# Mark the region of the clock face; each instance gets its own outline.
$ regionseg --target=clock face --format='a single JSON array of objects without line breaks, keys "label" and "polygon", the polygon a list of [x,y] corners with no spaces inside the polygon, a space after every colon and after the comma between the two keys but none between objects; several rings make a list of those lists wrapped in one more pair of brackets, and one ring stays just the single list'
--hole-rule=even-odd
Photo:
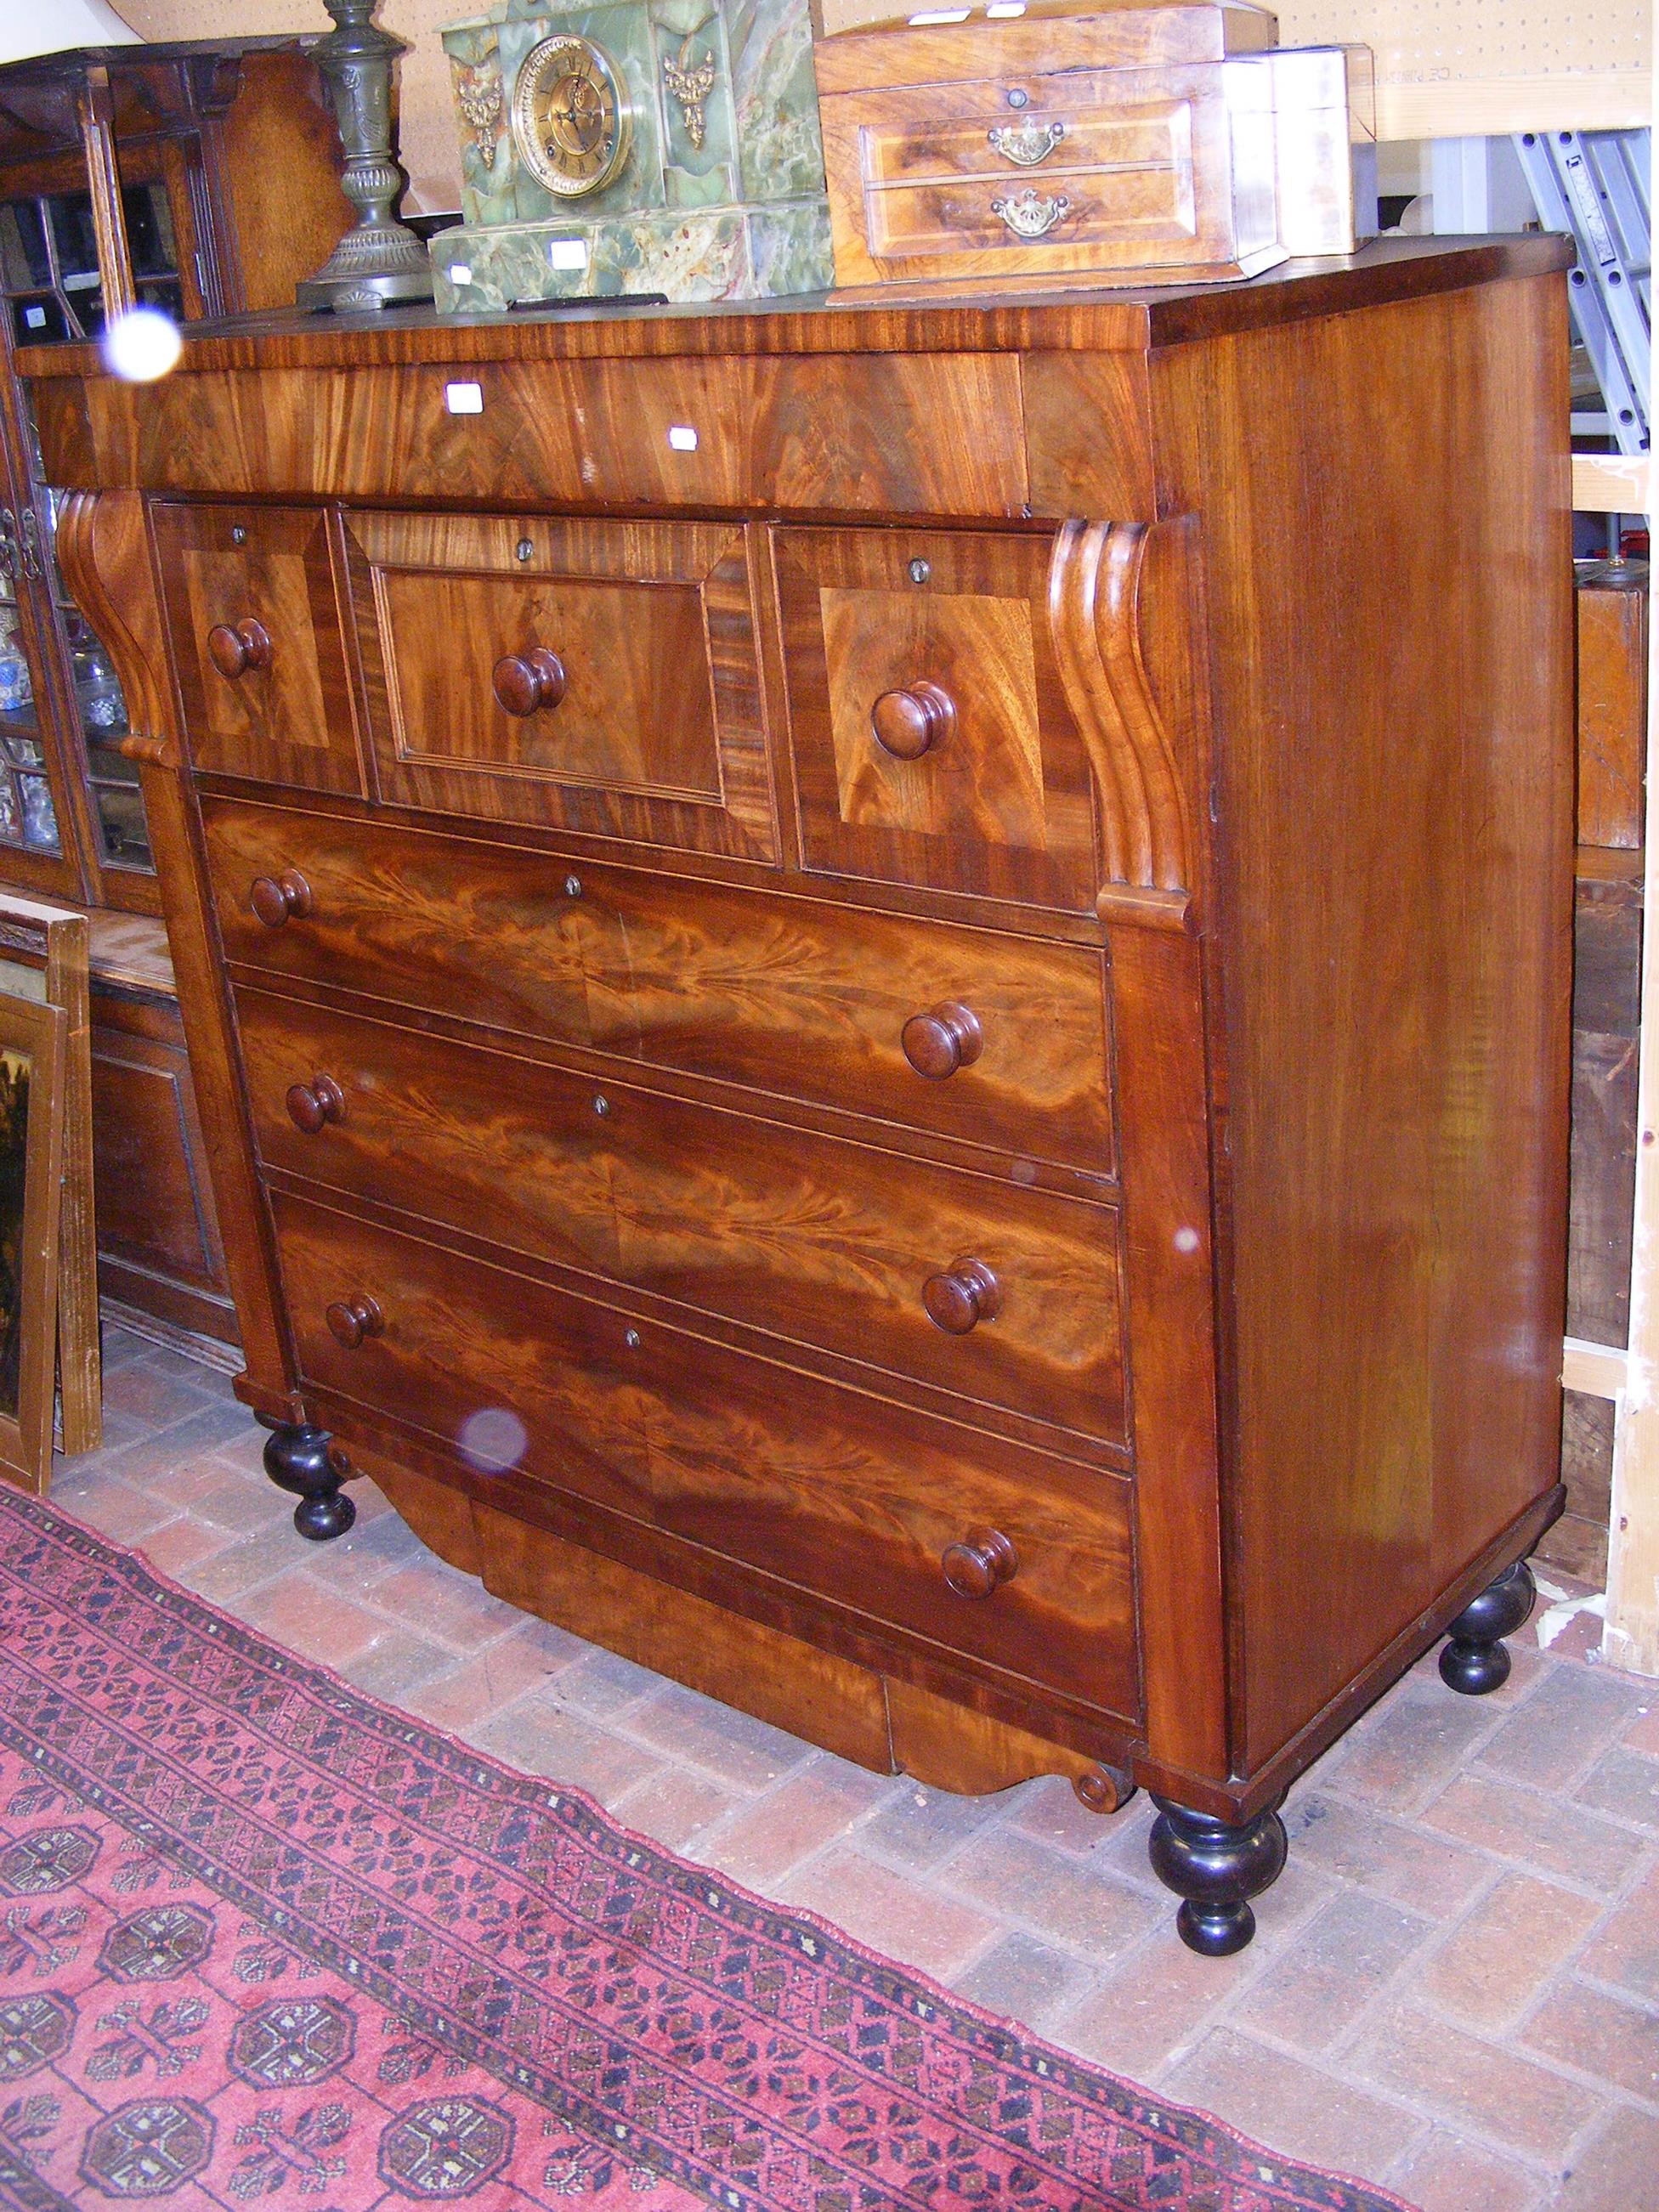
[{"label": "clock face", "polygon": [[587,38],[572,34],[545,39],[526,57],[517,80],[512,116],[514,136],[527,167],[549,191],[566,198],[597,191],[614,178],[627,158],[633,114],[620,76],[607,53]]}]

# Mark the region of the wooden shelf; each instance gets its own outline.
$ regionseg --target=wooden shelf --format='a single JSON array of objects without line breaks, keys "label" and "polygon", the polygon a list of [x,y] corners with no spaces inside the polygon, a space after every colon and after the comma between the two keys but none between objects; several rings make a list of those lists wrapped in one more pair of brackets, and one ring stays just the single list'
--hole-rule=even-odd
[{"label": "wooden shelf", "polygon": [[1645,459],[1605,455],[1574,455],[1572,465],[1572,506],[1577,512],[1647,514],[1650,511],[1651,462]]}]

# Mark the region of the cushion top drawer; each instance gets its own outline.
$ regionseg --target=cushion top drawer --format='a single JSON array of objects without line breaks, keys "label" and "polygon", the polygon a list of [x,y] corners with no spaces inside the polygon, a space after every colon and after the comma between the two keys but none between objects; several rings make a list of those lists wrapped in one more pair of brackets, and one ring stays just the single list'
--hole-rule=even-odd
[{"label": "cushion top drawer", "polygon": [[1127,1482],[1056,1462],[651,1322],[280,1194],[273,1206],[303,1378],[410,1425],[501,1485],[503,1497],[552,1486],[1005,1673],[1046,1683],[1120,1715],[1137,1711]]},{"label": "cushion top drawer", "polygon": [[362,654],[381,798],[414,806],[767,860],[776,859],[775,821],[760,703],[761,681],[744,532],[731,525],[350,514],[343,523],[357,645]]},{"label": "cushion top drawer", "polygon": [[215,902],[227,957],[269,977],[346,988],[543,1041],[616,1054],[1104,1175],[1113,1164],[1103,959],[1089,949],[547,857],[470,842],[207,799],[202,806]]},{"label": "cushion top drawer", "polygon": [[790,526],[772,533],[783,630],[790,739],[797,775],[803,860],[810,869],[1091,912],[1097,887],[1092,788],[1085,746],[1072,718],[1049,631],[1050,536],[817,529]]},{"label": "cushion top drawer", "polygon": [[374,1022],[239,988],[236,1003],[256,1132],[266,1165],[506,1246],[906,1377],[1042,1427],[1045,1443],[1094,1437],[1127,1449],[1117,1210],[617,1083]]}]

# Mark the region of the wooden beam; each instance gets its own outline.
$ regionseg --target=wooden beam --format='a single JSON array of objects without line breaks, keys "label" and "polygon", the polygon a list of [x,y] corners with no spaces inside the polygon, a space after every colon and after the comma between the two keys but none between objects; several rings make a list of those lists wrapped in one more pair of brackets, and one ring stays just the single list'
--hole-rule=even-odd
[{"label": "wooden beam", "polygon": [[1627,1353],[1622,1349],[1590,1343],[1570,1336],[1565,1340],[1562,1381],[1566,1389],[1617,1401],[1626,1389]]},{"label": "wooden beam", "polygon": [[[1638,1133],[1627,1376],[1615,1420],[1604,1651],[1613,1664],[1659,1676],[1659,929],[1648,928],[1643,936],[1642,1028],[1638,1048]],[[1648,777],[1644,910],[1654,915],[1659,893],[1659,777]],[[1649,678],[1650,732],[1659,647],[1659,624],[1650,624]]]},{"label": "wooden beam", "polygon": [[1379,82],[1376,88],[1376,134],[1379,140],[1411,141],[1436,138],[1500,136],[1540,128],[1575,130],[1647,127],[1651,119],[1652,78],[1639,69],[1426,81]]},{"label": "wooden beam", "polygon": [[1577,512],[1644,514],[1649,513],[1650,495],[1650,463],[1645,458],[1574,454],[1572,461],[1572,507]]}]

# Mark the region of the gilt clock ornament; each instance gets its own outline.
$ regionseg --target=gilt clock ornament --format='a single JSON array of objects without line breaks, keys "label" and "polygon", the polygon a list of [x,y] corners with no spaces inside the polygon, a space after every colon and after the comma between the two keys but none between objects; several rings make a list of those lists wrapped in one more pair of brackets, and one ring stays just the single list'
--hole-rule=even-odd
[{"label": "gilt clock ornament", "polygon": [[512,111],[512,130],[520,155],[535,177],[556,195],[574,198],[602,189],[617,173],[628,155],[634,114],[627,87],[605,49],[581,36],[554,36],[535,47],[520,67]]},{"label": "gilt clock ornament", "polygon": [[831,282],[832,265],[807,0],[601,0],[601,5],[559,5],[559,0],[497,0],[488,15],[445,31],[462,141],[462,227],[441,233],[431,245],[436,298],[442,309],[489,310],[541,299],[650,294],[692,301],[822,290]]}]

